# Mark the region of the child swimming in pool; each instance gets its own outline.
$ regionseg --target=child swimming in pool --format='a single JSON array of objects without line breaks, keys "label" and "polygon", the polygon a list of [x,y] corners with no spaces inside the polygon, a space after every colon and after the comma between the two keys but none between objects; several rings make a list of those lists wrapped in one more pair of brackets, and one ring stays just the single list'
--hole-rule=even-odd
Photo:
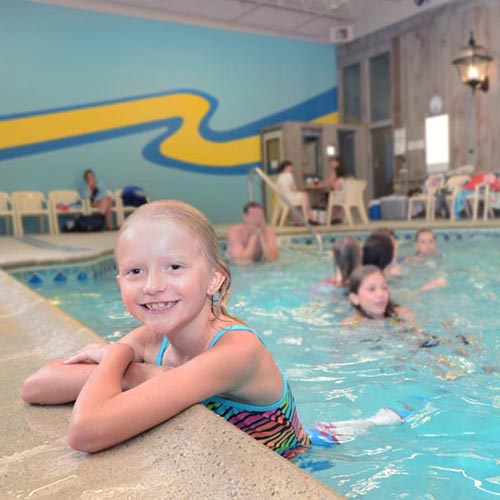
[{"label": "child swimming in pool", "polygon": [[201,403],[281,455],[289,457],[310,446],[310,440],[299,420],[289,384],[257,334],[226,310],[231,280],[229,268],[222,258],[214,229],[206,217],[195,208],[180,201],[164,200],[143,205],[130,216],[120,230],[115,250],[120,290],[125,307],[142,325],[114,344],[92,344],[64,361],[59,360],[38,371],[24,382],[22,398],[29,403],[62,403],[76,400],[69,424],[68,439],[71,447],[80,451],[96,452],[131,438],[163,422],[196,403]]},{"label": "child swimming in pool", "polygon": [[[424,228],[417,231],[415,237],[415,253],[405,257],[405,260],[409,262],[423,263],[436,256],[436,241],[435,236],[432,230],[427,228]],[[445,276],[442,275],[434,278],[420,287],[418,291],[427,291],[446,286],[448,282]]]},{"label": "child swimming in pool", "polygon": [[335,287],[344,288],[347,286],[349,278],[352,273],[361,263],[361,245],[358,239],[351,236],[345,236],[335,241],[333,246],[334,264],[334,273],[331,282]]},{"label": "child swimming in pool", "polygon": [[380,268],[374,265],[364,265],[357,268],[350,276],[348,289],[350,302],[357,311],[355,315],[345,319],[340,323],[343,325],[350,325],[368,321],[393,319],[402,322],[410,321],[414,319],[414,313],[410,310],[394,303],[390,298],[390,292],[385,275]]},{"label": "child swimming in pool", "polygon": [[404,259],[411,261],[423,261],[427,258],[434,256],[436,251],[436,241],[434,233],[431,229],[424,228],[417,231],[415,237],[415,252],[413,255],[409,255]]},{"label": "child swimming in pool", "polygon": [[345,289],[347,285],[350,276],[354,269],[358,267],[361,263],[361,244],[357,238],[350,236],[345,236],[336,240],[333,245],[333,265],[334,270],[333,275],[329,278],[322,280],[319,286],[315,287],[313,292],[329,293],[338,289]]}]

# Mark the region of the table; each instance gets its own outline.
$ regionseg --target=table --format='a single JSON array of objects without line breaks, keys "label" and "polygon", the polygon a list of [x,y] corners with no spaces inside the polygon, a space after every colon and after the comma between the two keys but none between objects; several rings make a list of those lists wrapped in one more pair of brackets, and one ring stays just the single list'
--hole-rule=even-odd
[{"label": "table", "polygon": [[328,201],[328,196],[331,191],[331,189],[327,187],[317,185],[316,183],[311,185],[306,185],[299,187],[299,190],[305,192],[309,195],[310,200],[310,204],[312,208],[326,208]]}]

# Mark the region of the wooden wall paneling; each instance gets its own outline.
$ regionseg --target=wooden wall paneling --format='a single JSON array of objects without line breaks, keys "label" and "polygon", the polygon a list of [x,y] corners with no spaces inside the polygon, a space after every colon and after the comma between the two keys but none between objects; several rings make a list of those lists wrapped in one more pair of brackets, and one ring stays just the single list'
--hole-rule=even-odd
[{"label": "wooden wall paneling", "polygon": [[[500,35],[498,28],[500,17],[500,2],[495,2],[484,6],[479,6],[474,9],[475,19],[475,33],[476,43],[483,45],[494,59],[490,64],[489,69],[490,90],[485,93],[479,91],[475,97],[476,147],[477,170],[488,171],[499,171],[500,148],[497,133],[500,129],[500,94],[498,86],[498,70],[500,63],[499,57]],[[498,110],[494,114],[492,110]]]},{"label": "wooden wall paneling", "polygon": [[[392,124],[394,128],[406,128],[407,143],[424,139],[425,118],[430,115],[429,101],[433,95],[440,95],[444,101],[443,112],[450,115],[450,167],[455,168],[473,161],[479,171],[500,171],[500,88],[500,0],[457,0],[451,3],[402,22],[338,48],[337,57],[339,69],[353,61],[363,61],[363,97],[364,122],[370,127],[369,117],[368,60],[375,55],[391,49],[393,104]],[[478,91],[473,95],[470,88],[460,83],[456,69],[450,62],[459,55],[461,47],[467,45],[471,29],[475,33],[476,43],[483,45],[494,59],[490,65],[490,91],[485,93]],[[425,149],[406,152],[406,166],[409,170],[409,178],[416,183],[421,182],[426,174],[425,161]],[[371,164],[370,140],[368,136],[367,149]]]}]

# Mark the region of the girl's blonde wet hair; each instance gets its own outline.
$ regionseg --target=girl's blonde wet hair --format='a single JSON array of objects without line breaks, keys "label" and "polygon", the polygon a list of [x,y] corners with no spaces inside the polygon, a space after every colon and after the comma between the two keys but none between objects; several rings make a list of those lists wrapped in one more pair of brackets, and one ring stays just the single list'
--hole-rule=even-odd
[{"label": "girl's blonde wet hair", "polygon": [[224,275],[224,280],[218,291],[218,297],[213,296],[212,305],[212,311],[216,319],[222,314],[228,316],[227,307],[230,297],[231,274],[228,264],[224,261],[214,227],[206,216],[193,206],[178,200],[159,200],[142,205],[138,208],[126,219],[119,232],[118,239],[127,228],[143,219],[154,220],[164,223],[173,223],[183,227],[193,235],[194,241],[198,244],[203,255],[212,268]]}]

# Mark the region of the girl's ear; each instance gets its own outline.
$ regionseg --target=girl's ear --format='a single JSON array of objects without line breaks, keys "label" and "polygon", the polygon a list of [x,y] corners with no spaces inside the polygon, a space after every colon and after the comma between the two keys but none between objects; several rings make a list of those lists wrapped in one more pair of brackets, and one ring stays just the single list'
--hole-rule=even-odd
[{"label": "girl's ear", "polygon": [[116,280],[118,284],[119,286],[120,284],[120,277],[121,279],[120,275],[118,275],[116,276]]},{"label": "girl's ear", "polygon": [[224,282],[226,278],[222,272],[218,271],[214,271],[208,287],[207,290],[207,294],[211,296],[215,295],[219,290]]},{"label": "girl's ear", "polygon": [[351,302],[352,303],[357,306],[359,305],[359,299],[358,295],[354,293],[350,293],[349,295],[349,299]]}]

